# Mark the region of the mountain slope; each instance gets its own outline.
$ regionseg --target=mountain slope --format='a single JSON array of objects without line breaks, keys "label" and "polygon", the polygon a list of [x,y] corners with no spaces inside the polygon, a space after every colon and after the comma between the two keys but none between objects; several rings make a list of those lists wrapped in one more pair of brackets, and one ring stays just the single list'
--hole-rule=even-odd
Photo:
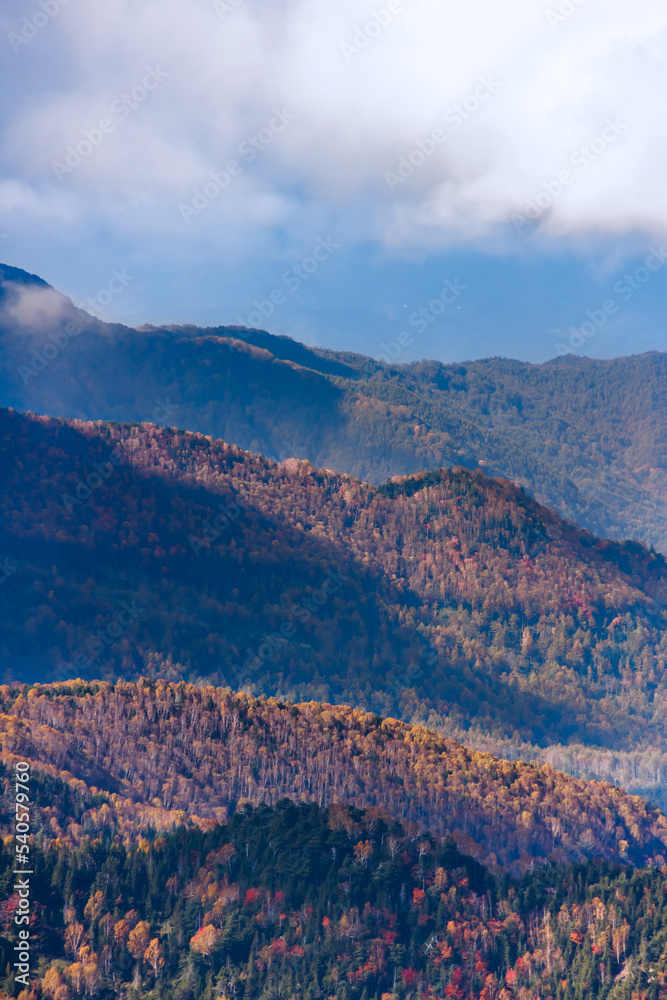
[{"label": "mountain slope", "polygon": [[[208,831],[183,830],[157,837],[149,829],[138,845],[121,844],[104,831],[72,848],[62,841],[49,850],[34,844],[32,896],[39,915],[31,940],[32,988],[36,995],[66,1000],[73,992],[110,1000],[122,990],[137,997],[193,998],[238,997],[250,1000],[296,997],[306,1000],[405,1000],[415,994],[428,1000],[481,1000],[552,997],[648,997],[665,1000],[667,963],[664,947],[667,889],[664,870],[637,870],[610,864],[589,864],[534,872],[519,881],[497,880],[450,842],[410,832],[377,812],[336,807],[326,810],[281,801],[276,808],[245,809],[228,824]],[[21,948],[11,917],[21,903],[10,878],[12,843],[0,846],[0,901],[0,961],[9,969]],[[14,983],[7,975],[7,989],[12,996]]]},{"label": "mountain slope", "polygon": [[616,538],[638,538],[667,552],[667,355],[655,353],[609,361],[567,357],[536,366],[498,358],[448,366],[431,361],[396,367],[356,355],[310,349],[284,337],[239,328],[147,327],[139,331],[91,318],[44,283],[15,269],[0,265],[0,405],[73,417],[176,424],[280,459],[294,456],[374,482],[445,465],[483,466],[488,472],[520,482],[536,497],[596,533]]},{"label": "mountain slope", "polygon": [[[665,1000],[667,963],[664,947],[667,889],[664,870],[636,870],[616,864],[591,864],[539,870],[517,880],[496,881],[481,865],[457,851],[451,841],[413,833],[374,810],[362,811],[339,806],[324,810],[283,800],[274,808],[245,809],[228,824],[205,831],[183,829],[157,837],[150,829],[137,845],[119,843],[105,829],[73,846],[62,840],[46,851],[41,843],[33,846],[32,898],[39,915],[31,939],[32,989],[38,995],[64,1000],[79,992],[109,1000],[123,990],[137,997],[204,998],[241,996],[247,1000],[299,997],[305,1000],[405,1000],[415,994],[428,1000],[484,1000],[559,996],[646,997]],[[10,878],[12,841],[0,848],[0,902],[0,961],[9,969],[21,948],[11,919],[21,902]],[[13,980],[7,975],[7,990],[13,995]]]},{"label": "mountain slope", "polygon": [[[0,717],[2,760],[8,768],[18,759],[71,784],[79,797],[84,791],[98,797],[78,819],[73,839],[113,818],[98,793],[107,793],[124,831],[141,829],[165,815],[161,827],[173,821],[175,811],[201,819],[225,820],[247,801],[274,804],[284,797],[326,805],[336,802],[360,808],[380,808],[389,816],[439,837],[453,834],[460,848],[497,869],[524,870],[545,859],[562,862],[593,857],[623,858],[638,864],[663,863],[667,844],[667,819],[655,809],[609,785],[572,779],[547,766],[511,763],[467,749],[428,730],[356,710],[312,702],[296,706],[269,699],[256,699],[215,688],[142,681],[137,684],[70,684],[0,690],[3,713]],[[47,835],[63,836],[68,827],[64,816],[46,812],[44,819]]]},{"label": "mountain slope", "polygon": [[0,663],[8,680],[152,675],[199,678],[285,697],[343,701],[435,727],[457,727],[540,744],[580,742],[621,749],[667,741],[666,617],[667,567],[663,558],[638,545],[599,541],[540,506],[514,485],[460,469],[399,480],[379,488],[292,460],[277,465],[214,439],[154,427],[58,421],[1,411],[0,462],[4,470],[0,551],[6,562],[0,592]]}]

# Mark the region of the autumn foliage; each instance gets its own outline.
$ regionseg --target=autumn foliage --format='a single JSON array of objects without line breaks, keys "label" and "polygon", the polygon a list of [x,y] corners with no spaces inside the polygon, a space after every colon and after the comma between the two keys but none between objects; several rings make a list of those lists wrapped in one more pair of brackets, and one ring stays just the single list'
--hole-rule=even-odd
[{"label": "autumn foliage", "polygon": [[[148,846],[123,846],[111,831],[73,846],[53,843],[47,850],[35,843],[35,904],[39,912],[32,1000],[110,1000],[122,990],[136,997],[177,999],[242,996],[246,1000],[291,996],[312,1000],[407,1000],[409,993],[430,1000],[527,1000],[594,995],[601,1000],[667,998],[667,959],[663,932],[667,917],[667,867],[638,871],[619,865],[592,864],[541,868],[517,880],[496,880],[480,864],[460,853],[450,839],[418,834],[371,809],[365,811],[339,806],[324,810],[283,800],[273,808],[244,806],[230,823],[206,831],[183,828],[161,837],[146,829]],[[5,916],[0,925],[0,961],[7,963],[13,940],[12,924]],[[11,885],[0,880],[0,920],[5,912]],[[12,843],[0,846],[0,871],[10,866]],[[69,928],[77,926],[78,953],[71,955]]]},{"label": "autumn foliage", "polygon": [[7,555],[12,576],[0,590],[0,671],[20,681],[22,663],[39,676],[208,678],[213,683],[292,699],[344,702],[448,731],[473,730],[498,738],[520,738],[540,744],[580,742],[619,749],[667,740],[667,692],[664,669],[667,647],[667,571],[663,558],[637,544],[600,541],[566,523],[511,483],[459,469],[396,479],[380,489],[293,459],[276,464],[209,437],[159,428],[37,418],[0,411],[0,459],[6,477],[1,498],[0,552]]},{"label": "autumn foliage", "polygon": [[[548,765],[514,763],[470,750],[429,730],[357,710],[312,702],[296,705],[272,699],[258,699],[211,687],[143,680],[137,684],[128,682],[0,688],[0,758],[8,767],[19,757],[31,761],[38,779],[47,783],[38,801],[45,836],[76,843],[84,836],[115,830],[147,849],[144,828],[166,831],[187,820],[204,828],[226,819],[245,801],[272,804],[285,797],[322,804],[341,803],[380,810],[416,830],[425,829],[440,837],[452,833],[461,849],[500,870],[522,871],[547,858],[562,862],[596,856],[662,864],[667,851],[667,819],[653,807],[607,784],[569,778]],[[353,846],[360,864],[366,867],[373,859],[373,843],[356,835]],[[390,836],[387,849],[398,857],[402,844]],[[125,939],[134,928],[121,924],[115,931]],[[343,828],[351,822],[345,813],[337,820]]]}]

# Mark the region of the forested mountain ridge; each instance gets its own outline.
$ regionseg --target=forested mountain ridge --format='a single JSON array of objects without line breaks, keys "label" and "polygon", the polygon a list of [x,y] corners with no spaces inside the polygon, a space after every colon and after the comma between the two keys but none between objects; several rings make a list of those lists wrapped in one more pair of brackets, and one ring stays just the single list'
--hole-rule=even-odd
[{"label": "forested mountain ridge", "polygon": [[137,330],[93,318],[38,279],[14,268],[0,266],[0,405],[78,418],[157,422],[202,432],[277,459],[296,457],[379,484],[394,475],[459,464],[506,477],[521,484],[543,502],[602,536],[642,539],[667,553],[667,355],[656,353],[605,362],[570,356],[536,366],[498,358],[450,365],[430,361],[394,366],[360,356],[308,348],[290,339],[236,327],[148,327]]},{"label": "forested mountain ridge", "polygon": [[[548,859],[561,862],[597,857],[663,865],[667,850],[667,819],[658,810],[610,785],[572,779],[545,765],[513,763],[475,752],[430,731],[354,709],[314,703],[298,705],[234,694],[225,689],[144,680],[137,682],[0,687],[0,751],[8,780],[14,761],[27,760],[37,775],[51,776],[50,794],[32,794],[42,825],[33,817],[33,829],[42,837],[78,843],[107,829],[133,840],[151,825],[163,830],[187,818],[206,827],[227,819],[246,802],[274,804],[283,797],[325,805],[335,803],[376,810],[407,825],[413,836],[426,829],[435,837],[453,836],[461,849],[498,870],[524,871]],[[9,785],[5,788],[6,818],[12,801]]]},{"label": "forested mountain ridge", "polygon": [[[458,852],[452,841],[410,831],[375,811],[336,806],[324,810],[283,800],[275,807],[244,808],[228,824],[208,830],[184,829],[156,836],[150,829],[138,844],[123,844],[107,830],[74,846],[64,842],[33,845],[34,904],[39,916],[31,933],[32,978],[21,996],[57,1000],[125,995],[176,1000],[227,998],[242,1000],[409,1000],[410,996],[431,1000],[575,1000],[592,995],[602,1000],[663,1000],[667,995],[667,954],[664,947],[667,898],[667,868],[637,871],[615,864],[589,864],[538,870],[517,881],[496,881],[481,865]],[[12,843],[0,844],[0,963],[10,969],[18,934],[11,921],[20,900],[12,885]],[[13,977],[7,973],[1,998],[17,995]]]},{"label": "forested mountain ridge", "polygon": [[664,558],[635,543],[603,542],[563,521],[512,484],[461,469],[402,479],[378,488],[292,459],[278,465],[211,438],[155,427],[60,421],[0,410],[0,461],[5,470],[0,551],[5,558],[0,596],[0,662],[7,678],[45,680],[60,676],[109,677],[147,674],[197,678],[291,698],[343,701],[434,727],[456,726],[542,744],[577,741],[621,749],[667,741],[665,673],[667,568]]},{"label": "forested mountain ridge", "polygon": [[[26,905],[11,871],[19,842],[30,844],[32,981],[16,1000],[585,1000],[667,1000],[667,818],[653,805],[610,784],[564,775],[550,761],[568,759],[583,771],[660,773],[667,765],[667,562],[642,543],[598,538],[527,495],[519,481],[565,513],[614,535],[636,534],[667,548],[666,354],[604,362],[565,358],[540,367],[502,361],[391,367],[356,355],[314,350],[260,330],[182,327],[134,330],[92,319],[38,278],[0,266],[0,403],[81,417],[136,418],[141,423],[55,418],[0,408],[0,998],[20,992],[10,970],[18,948],[13,916]],[[17,762],[30,766],[30,835],[19,834],[14,773]]]}]

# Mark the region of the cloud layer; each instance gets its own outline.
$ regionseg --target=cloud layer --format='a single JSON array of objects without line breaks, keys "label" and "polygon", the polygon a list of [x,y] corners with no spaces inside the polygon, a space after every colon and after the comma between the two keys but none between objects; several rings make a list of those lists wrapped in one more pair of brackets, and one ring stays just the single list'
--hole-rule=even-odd
[{"label": "cloud layer", "polygon": [[667,125],[661,106],[667,85],[667,8],[658,0],[630,6],[626,0],[509,0],[476,0],[466,5],[428,0],[380,0],[366,5],[346,0],[186,0],[38,0],[2,15],[4,92],[11,88],[12,102],[4,102],[0,130],[0,230],[50,224],[82,233],[104,230],[130,240],[170,237],[185,246],[191,239],[238,250],[277,232],[285,242],[321,233],[333,224],[352,241],[378,241],[392,252],[495,239],[504,227],[522,234],[539,229],[552,238],[629,234],[662,235],[667,229],[667,189],[664,184]]}]

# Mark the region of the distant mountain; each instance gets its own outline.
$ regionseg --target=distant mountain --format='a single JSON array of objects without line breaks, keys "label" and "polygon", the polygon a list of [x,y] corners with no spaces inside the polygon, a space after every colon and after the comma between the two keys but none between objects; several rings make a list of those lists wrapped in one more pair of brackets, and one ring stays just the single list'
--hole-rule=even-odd
[{"label": "distant mountain", "polygon": [[667,553],[667,355],[655,353],[603,362],[569,356],[539,366],[499,358],[452,365],[429,362],[393,366],[357,355],[308,348],[292,340],[244,328],[146,327],[136,330],[92,318],[35,276],[0,265],[0,404],[22,410],[88,419],[153,422],[208,434],[278,460],[294,456],[377,484],[397,475],[458,464],[515,480],[543,502],[601,536],[639,539]]},{"label": "distant mountain", "polygon": [[208,437],[146,425],[70,422],[0,411],[0,463],[4,478],[0,501],[0,666],[6,679],[43,680],[72,676],[111,678],[145,675],[196,679],[290,698],[345,702],[433,727],[547,744],[576,742],[627,750],[652,745],[667,749],[667,607],[667,567],[664,558],[635,543],[600,541],[560,519],[513,484],[459,468],[408,478],[377,487],[291,459],[279,464]]}]

